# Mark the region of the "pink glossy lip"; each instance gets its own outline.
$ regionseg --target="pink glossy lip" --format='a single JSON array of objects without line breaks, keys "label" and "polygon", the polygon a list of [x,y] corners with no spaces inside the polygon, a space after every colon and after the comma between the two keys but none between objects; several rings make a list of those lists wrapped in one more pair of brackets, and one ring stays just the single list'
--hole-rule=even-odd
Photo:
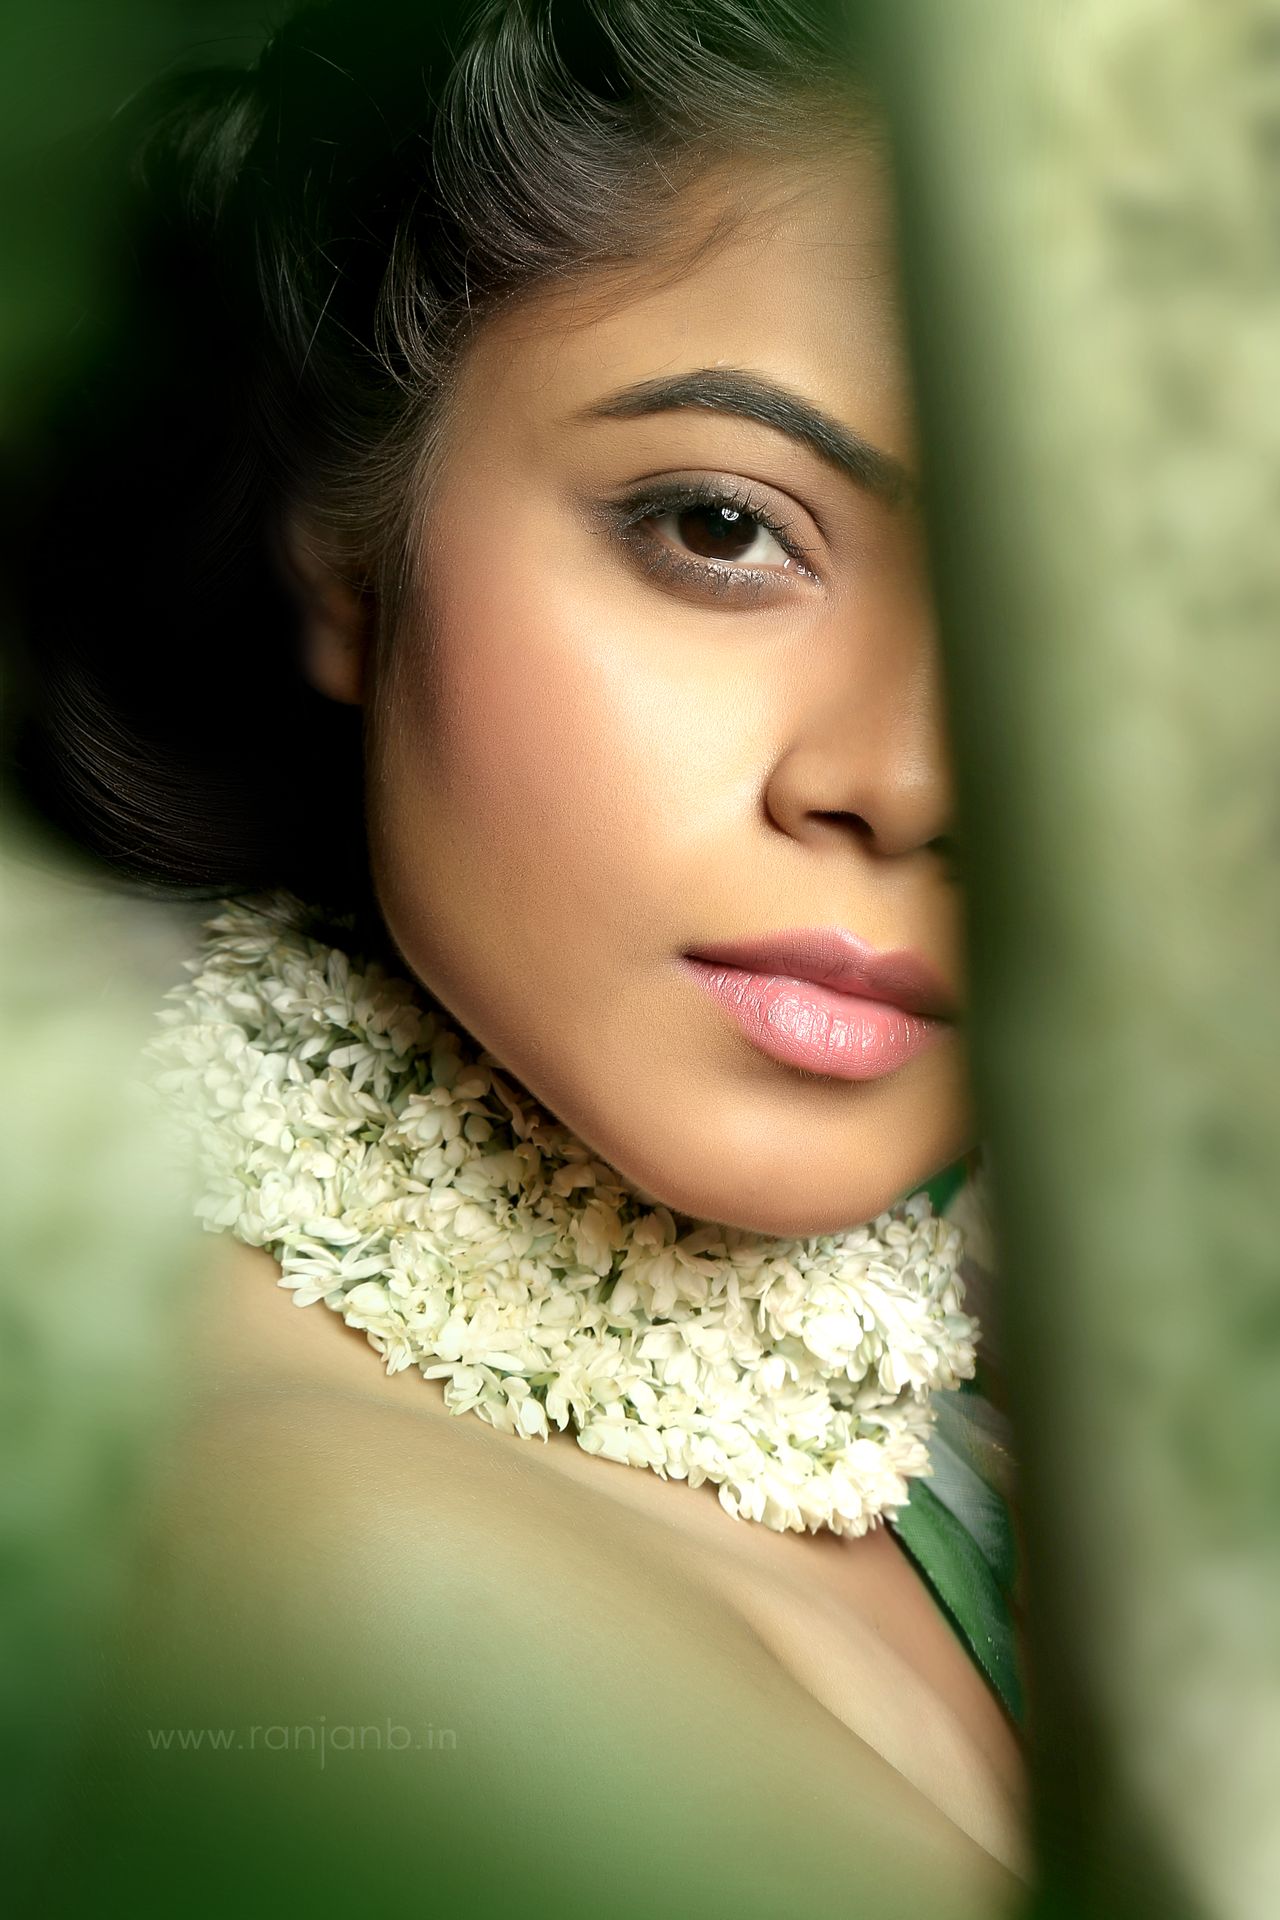
[{"label": "pink glossy lip", "polygon": [[684,964],[759,1049],[782,1062],[839,1079],[875,1079],[892,1072],[939,1039],[958,1009],[943,982],[919,955],[908,949],[879,952],[842,928],[795,929],[754,939],[699,947],[683,956]]}]

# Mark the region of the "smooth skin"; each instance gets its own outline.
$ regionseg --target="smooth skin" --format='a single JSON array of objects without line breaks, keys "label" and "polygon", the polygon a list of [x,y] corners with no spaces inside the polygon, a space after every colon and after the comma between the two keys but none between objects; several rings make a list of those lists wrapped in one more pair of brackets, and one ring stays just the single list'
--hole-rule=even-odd
[{"label": "smooth skin", "polygon": [[[583,1454],[567,1433],[537,1444],[446,1413],[437,1382],[383,1373],[363,1338],[322,1307],[294,1308],[267,1254],[226,1241],[194,1297],[178,1398],[188,1411],[161,1458],[120,1627],[100,1657],[100,1710],[41,1894],[48,1910],[158,1912],[225,1912],[510,1913],[513,1907],[566,1920],[696,1913],[710,1920],[776,1920],[796,1912],[838,1920],[994,1920],[1017,1913],[1027,1891],[1020,1758],[1002,1713],[888,1532],[858,1540],[775,1534],[725,1515],[709,1486],[697,1489]],[[155,1730],[221,1729],[222,1747],[157,1746]],[[364,1745],[339,1747],[343,1728],[371,1728]],[[323,1766],[315,1743],[322,1725],[333,1743]]]},{"label": "smooth skin", "polygon": [[[295,540],[295,561],[309,582],[309,670],[333,697],[367,702],[370,848],[381,910],[407,966],[550,1109],[644,1192],[687,1214],[785,1236],[844,1230],[873,1217],[975,1144],[962,1024],[897,1072],[865,1083],[817,1076],[761,1055],[679,965],[688,948],[800,926],[843,926],[880,948],[917,948],[963,1003],[961,908],[948,841],[954,826],[938,650],[918,512],[911,498],[893,506],[778,428],[701,405],[620,419],[595,413],[616,395],[659,378],[730,370],[779,385],[912,474],[916,442],[899,318],[888,187],[870,155],[722,169],[692,190],[672,255],[528,300],[484,324],[469,349],[424,489],[411,594],[394,629],[373,646],[362,602]],[[708,515],[654,514],[625,538],[608,512],[653,493],[710,483],[750,502],[804,559],[760,525],[729,559],[708,558]],[[727,214],[732,225],[690,268],[683,256]]]},{"label": "smooth skin", "polygon": [[[304,593],[308,672],[332,698],[365,703],[372,864],[381,907],[406,963],[467,1029],[602,1156],[652,1195],[687,1213],[783,1235],[837,1230],[868,1219],[974,1144],[962,1028],[884,1080],[856,1083],[799,1073],[757,1053],[679,971],[687,946],[799,925],[842,924],[880,946],[917,947],[962,1000],[960,901],[947,855],[953,824],[937,648],[916,510],[878,496],[777,427],[701,406],[606,420],[592,410],[637,383],[712,369],[774,382],[911,472],[917,459],[898,315],[889,195],[873,158],[740,164],[685,190],[679,246],[629,269],[535,296],[486,321],[469,348],[422,494],[410,595],[382,632],[302,511],[292,524],[291,563]],[[203,1848],[196,1895],[214,1912],[242,1875],[242,1830],[265,1835],[251,1888],[342,1906],[354,1859],[363,1910],[594,1913],[992,1920],[1025,1894],[1021,1759],[1012,1728],[891,1534],[783,1536],[729,1517],[713,1492],[585,1456],[567,1433],[537,1444],[446,1413],[437,1382],[384,1374],[366,1342],[320,1306],[298,1312],[267,1255],[227,1243],[192,1323],[185,1420],[153,1503],[125,1634],[105,1659],[101,1774],[120,1798],[105,1846],[127,1885],[165,1884],[153,1819]],[[449,1726],[459,1738],[445,1765],[347,1755],[345,1767],[232,1754],[161,1768],[146,1755],[146,1726],[311,1724]],[[728,486],[785,531],[796,553],[748,526],[741,561],[706,555],[708,520],[661,513],[626,533],[613,507],[692,480]],[[726,208],[739,217],[712,247],[696,244]]]}]

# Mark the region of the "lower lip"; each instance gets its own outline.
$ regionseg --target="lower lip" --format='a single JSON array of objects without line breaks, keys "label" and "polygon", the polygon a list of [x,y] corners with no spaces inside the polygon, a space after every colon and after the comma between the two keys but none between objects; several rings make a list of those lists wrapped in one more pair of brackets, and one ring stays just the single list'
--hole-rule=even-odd
[{"label": "lower lip", "polygon": [[947,1022],[910,1013],[896,1006],[786,976],[765,974],[684,957],[684,964],[759,1050],[780,1062],[829,1077],[866,1081],[890,1074],[940,1039]]}]

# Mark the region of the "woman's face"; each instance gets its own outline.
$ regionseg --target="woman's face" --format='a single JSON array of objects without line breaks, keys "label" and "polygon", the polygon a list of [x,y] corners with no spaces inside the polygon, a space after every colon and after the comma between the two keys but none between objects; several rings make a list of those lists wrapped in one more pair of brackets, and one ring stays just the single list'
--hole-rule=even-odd
[{"label": "woman's face", "polygon": [[[787,1236],[843,1230],[873,1217],[974,1143],[962,1029],[887,1007],[910,970],[893,964],[856,997],[818,983],[862,941],[877,950],[911,950],[937,976],[924,1010],[962,1003],[961,901],[940,838],[954,829],[935,627],[911,487],[893,498],[895,470],[915,467],[911,400],[900,329],[889,193],[873,159],[727,168],[684,194],[683,244],[729,205],[746,216],[689,268],[669,259],[532,298],[485,324],[467,351],[431,490],[411,604],[367,691],[370,836],[375,885],[392,938],[423,983],[539,1100],[644,1192],[687,1214]],[[733,966],[723,950],[747,941],[766,948]],[[811,934],[774,953],[778,935]]]}]

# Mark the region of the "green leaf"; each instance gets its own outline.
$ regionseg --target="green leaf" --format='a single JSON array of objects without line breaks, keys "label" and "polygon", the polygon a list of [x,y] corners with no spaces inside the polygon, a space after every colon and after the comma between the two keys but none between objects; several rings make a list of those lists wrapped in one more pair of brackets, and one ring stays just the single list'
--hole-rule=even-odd
[{"label": "green leaf", "polygon": [[965,1161],[961,1159],[936,1174],[919,1189],[928,1195],[934,1212],[940,1215],[963,1185],[966,1177]]},{"label": "green leaf", "polygon": [[1011,1610],[993,1570],[970,1533],[924,1482],[915,1480],[909,1502],[891,1522],[894,1531],[1016,1723],[1022,1721],[1023,1701]]}]

